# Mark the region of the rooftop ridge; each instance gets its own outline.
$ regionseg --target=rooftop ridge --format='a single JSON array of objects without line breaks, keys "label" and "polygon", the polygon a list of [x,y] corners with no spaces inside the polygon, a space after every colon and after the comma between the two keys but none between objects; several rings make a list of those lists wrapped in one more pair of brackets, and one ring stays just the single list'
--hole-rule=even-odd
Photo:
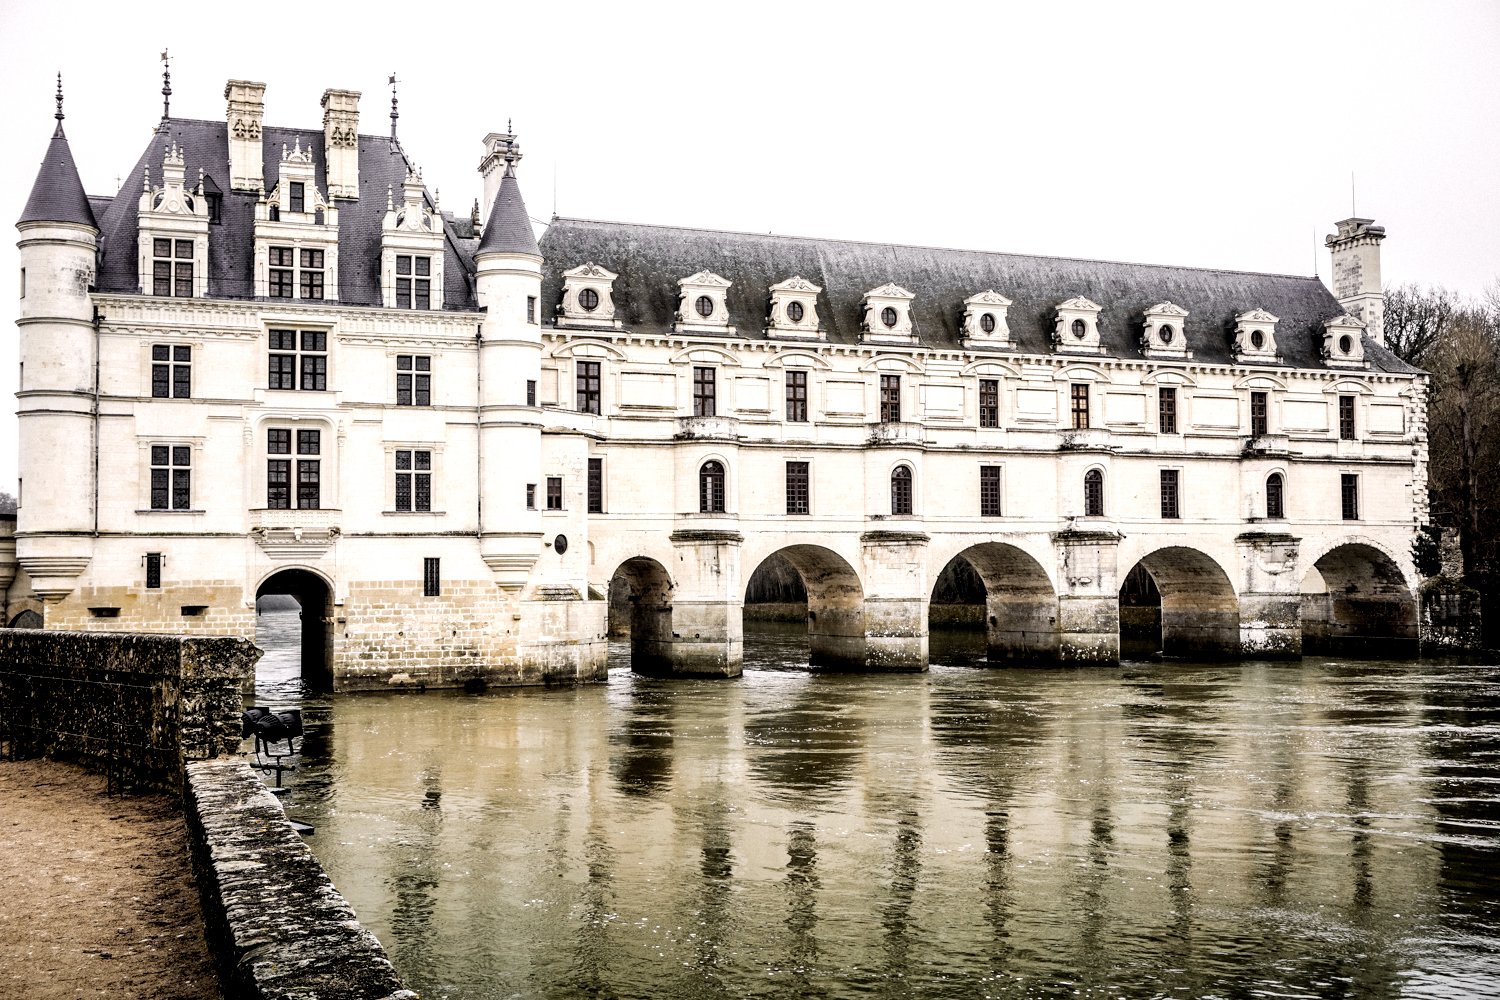
[{"label": "rooftop ridge", "polygon": [[1320,277],[1294,274],[1135,261],[1067,257],[1055,255],[916,244],[902,244],[880,241],[756,232],[653,223],[640,223],[555,215],[548,225],[559,222],[576,222],[597,225],[630,227],[670,231],[680,231],[805,242],[837,243],[856,246],[978,254],[990,256],[1091,264],[1102,264],[1247,276],[1281,278],[1322,283]]}]

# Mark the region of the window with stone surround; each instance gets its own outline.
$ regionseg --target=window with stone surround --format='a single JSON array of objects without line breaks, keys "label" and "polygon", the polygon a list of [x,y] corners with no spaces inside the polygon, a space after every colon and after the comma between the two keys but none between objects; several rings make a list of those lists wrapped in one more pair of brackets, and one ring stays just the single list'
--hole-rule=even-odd
[{"label": "window with stone surround", "polygon": [[1271,519],[1281,519],[1285,518],[1284,505],[1284,476],[1280,473],[1272,473],[1266,480],[1266,518]]},{"label": "window with stone surround", "polygon": [[806,370],[786,370],[785,378],[786,420],[790,422],[808,422],[808,379]]},{"label": "window with stone surround", "polygon": [[1268,393],[1264,391],[1251,391],[1250,396],[1250,433],[1252,437],[1260,437],[1268,434]]},{"label": "window with stone surround", "polygon": [[424,559],[423,576],[423,594],[427,597],[436,597],[441,595],[440,574],[440,559],[436,557],[428,557]]},{"label": "window with stone surround", "polygon": [[536,510],[536,495],[537,485],[533,483],[527,483],[525,489],[525,510]]},{"label": "window with stone surround", "polygon": [[145,560],[145,588],[150,589],[161,589],[161,581],[162,554],[157,552],[146,553]]},{"label": "window with stone surround", "polygon": [[299,248],[288,246],[273,245],[268,247],[268,295],[273,298],[291,298],[298,297],[308,300],[324,300],[325,276],[325,253],[324,249]]},{"label": "window with stone surround", "polygon": [[432,261],[430,256],[398,254],[396,258],[396,308],[426,310],[431,308],[431,285]]},{"label": "window with stone surround", "polygon": [[601,362],[580,360],[576,362],[576,408],[578,412],[597,414],[601,413]]},{"label": "window with stone surround", "polygon": [[604,493],[603,458],[592,457],[588,459],[587,476],[587,513],[602,513],[604,509]]},{"label": "window with stone surround", "polygon": [[1161,469],[1160,474],[1160,516],[1164,519],[1180,519],[1179,470],[1173,469]]},{"label": "window with stone surround", "polygon": [[431,508],[432,452],[428,450],[412,449],[396,449],[395,454],[395,510],[402,512],[429,512]]},{"label": "window with stone surround", "polygon": [[153,238],[152,243],[152,295],[167,297],[193,297],[194,245],[192,240]]},{"label": "window with stone surround", "polygon": [[880,375],[880,423],[892,423],[901,421],[901,402],[900,375]]},{"label": "window with stone surround", "polygon": [[788,461],[785,466],[786,490],[786,513],[790,515],[805,515],[810,513],[810,463],[806,461]]},{"label": "window with stone surround", "polygon": [[1000,427],[999,408],[999,379],[980,378],[978,386],[978,405],[979,427],[984,428],[996,428]]},{"label": "window with stone surround", "polygon": [[700,513],[721,513],[725,511],[726,495],[725,480],[726,476],[724,464],[711,460],[701,465],[699,473]]},{"label": "window with stone surround", "polygon": [[1102,470],[1092,469],[1086,472],[1084,479],[1084,515],[1090,517],[1104,517],[1104,480]]},{"label": "window with stone surround", "polygon": [[716,415],[716,370],[711,367],[694,366],[693,371],[693,416],[698,417],[711,417]]},{"label": "window with stone surround", "polygon": [[1341,511],[1343,520],[1359,520],[1359,476],[1355,474],[1341,474]]},{"label": "window with stone surround", "polygon": [[1070,387],[1071,407],[1071,424],[1074,429],[1087,429],[1090,425],[1089,389],[1088,383],[1072,383]]},{"label": "window with stone surround", "polygon": [[1168,434],[1175,434],[1177,430],[1177,391],[1175,387],[1160,387],[1158,391],[1158,425],[1159,433]]},{"label": "window with stone surround", "polygon": [[891,514],[895,516],[910,516],[913,512],[913,479],[911,467],[901,464],[892,471],[890,482],[891,488]]},{"label": "window with stone surround", "polygon": [[[321,509],[321,435],[319,430],[280,428],[267,428],[267,509],[293,509],[295,503],[295,509]],[[296,476],[294,489],[293,472]]]},{"label": "window with stone surround", "polygon": [[1356,398],[1352,395],[1340,395],[1338,399],[1339,409],[1339,436],[1341,440],[1356,440],[1355,416]]},{"label": "window with stone surround", "polygon": [[172,444],[152,444],[150,448],[150,510],[191,510],[191,446]]},{"label": "window with stone surround", "polygon": [[397,355],[397,365],[396,404],[403,406],[429,406],[431,402],[431,357],[416,355]]},{"label": "window with stone surround", "polygon": [[159,345],[152,345],[151,394],[153,398],[191,398],[191,348],[186,345]]},{"label": "window with stone surround", "polygon": [[561,477],[548,477],[546,481],[546,509],[550,511],[563,510],[563,490],[562,485],[563,481]]},{"label": "window with stone surround", "polygon": [[327,389],[327,333],[323,331],[301,331],[271,329],[269,335],[268,389],[323,391]]},{"label": "window with stone surround", "polygon": [[1002,506],[1001,502],[1002,492],[1001,467],[993,465],[981,465],[980,470],[980,517],[1002,517]]}]

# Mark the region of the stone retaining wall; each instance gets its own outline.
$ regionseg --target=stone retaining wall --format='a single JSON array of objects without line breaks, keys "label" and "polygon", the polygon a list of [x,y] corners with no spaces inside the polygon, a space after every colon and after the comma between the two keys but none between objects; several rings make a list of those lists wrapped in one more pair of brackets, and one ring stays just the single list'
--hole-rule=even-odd
[{"label": "stone retaining wall", "polygon": [[403,988],[379,941],[363,927],[304,842],[287,821],[280,804],[244,761],[217,760],[188,764],[185,788],[186,813],[210,946],[218,958],[225,995],[230,1000],[415,1000],[417,994]]}]

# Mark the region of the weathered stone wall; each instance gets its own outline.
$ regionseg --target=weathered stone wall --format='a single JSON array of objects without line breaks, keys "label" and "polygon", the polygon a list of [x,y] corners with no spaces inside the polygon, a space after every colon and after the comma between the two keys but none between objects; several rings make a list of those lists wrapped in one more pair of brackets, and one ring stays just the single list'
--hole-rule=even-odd
[{"label": "weathered stone wall", "polygon": [[1423,655],[1448,655],[1461,656],[1480,652],[1483,646],[1481,604],[1481,593],[1453,579],[1439,577],[1426,581],[1420,592],[1420,649]]},{"label": "weathered stone wall", "polygon": [[188,764],[185,792],[187,818],[210,946],[218,958],[225,995],[236,1000],[285,1000],[316,997],[320,1000],[415,1000],[417,993],[404,989],[378,940],[363,927],[301,838],[288,823],[279,803],[247,765],[235,759]]},{"label": "weathered stone wall", "polygon": [[261,654],[250,642],[234,637],[181,637],[141,634],[0,629],[0,732],[18,756],[58,755],[107,772],[113,785],[180,790],[185,762],[235,754],[240,744],[241,686]]}]

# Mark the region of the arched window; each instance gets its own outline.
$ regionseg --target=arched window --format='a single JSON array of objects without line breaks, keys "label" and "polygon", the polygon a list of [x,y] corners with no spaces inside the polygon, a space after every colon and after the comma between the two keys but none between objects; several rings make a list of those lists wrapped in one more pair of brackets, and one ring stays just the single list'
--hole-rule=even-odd
[{"label": "arched window", "polygon": [[1084,476],[1084,510],[1085,516],[1104,516],[1103,473],[1097,469],[1091,469]]},{"label": "arched window", "polygon": [[891,514],[896,515],[911,515],[913,511],[913,496],[912,473],[910,468],[903,465],[893,470],[891,477]]},{"label": "arched window", "polygon": [[1266,518],[1271,519],[1281,519],[1285,518],[1284,507],[1284,480],[1281,473],[1272,473],[1266,481]]},{"label": "arched window", "polygon": [[699,474],[700,512],[707,513],[720,513],[725,511],[725,470],[723,464],[717,461],[708,461],[701,466]]}]

